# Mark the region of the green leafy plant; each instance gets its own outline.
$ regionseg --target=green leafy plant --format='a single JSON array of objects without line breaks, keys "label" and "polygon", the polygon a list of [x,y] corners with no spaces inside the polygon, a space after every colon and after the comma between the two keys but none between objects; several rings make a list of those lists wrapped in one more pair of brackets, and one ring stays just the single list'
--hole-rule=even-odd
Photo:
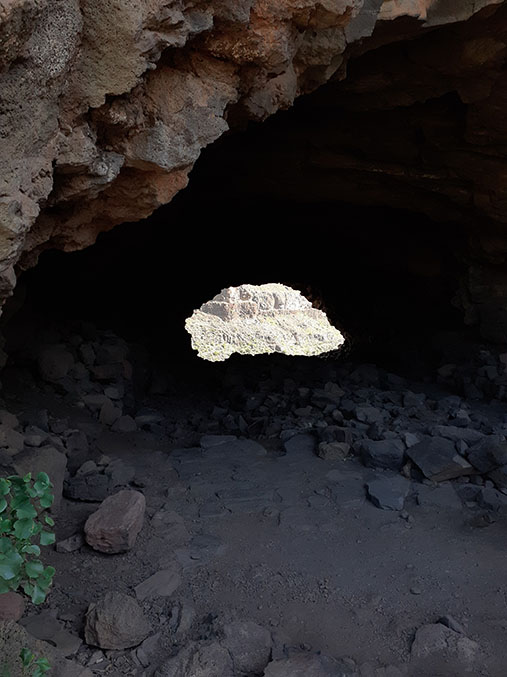
[{"label": "green leafy plant", "polygon": [[53,567],[45,567],[39,558],[42,546],[50,545],[55,542],[55,534],[46,528],[54,526],[54,521],[46,512],[53,502],[52,485],[47,474],[41,471],[33,481],[30,472],[23,477],[15,476],[0,479],[0,594],[21,589],[35,605],[44,602],[49,591],[55,571]]},{"label": "green leafy plant", "polygon": [[[19,654],[19,658],[21,662],[22,672],[23,676],[38,677],[42,677],[52,668],[46,658],[42,658],[36,659],[35,656],[31,650],[27,648],[23,648]],[[4,665],[0,673],[0,677],[11,677],[11,672],[7,665]]]},{"label": "green leafy plant", "polygon": [[50,664],[46,658],[42,658],[36,659],[34,654],[29,649],[25,648],[21,650],[20,657],[22,664],[24,674],[30,674],[29,671],[32,670],[31,677],[43,677],[44,674],[50,670]]}]

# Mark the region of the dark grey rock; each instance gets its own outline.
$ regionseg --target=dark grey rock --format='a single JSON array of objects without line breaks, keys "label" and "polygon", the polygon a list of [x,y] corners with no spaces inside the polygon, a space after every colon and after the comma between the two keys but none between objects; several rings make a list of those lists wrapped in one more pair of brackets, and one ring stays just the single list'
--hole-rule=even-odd
[{"label": "dark grey rock", "polygon": [[431,432],[433,436],[445,438],[454,442],[463,441],[470,445],[470,444],[474,444],[483,439],[484,434],[474,429],[447,425],[435,425]]},{"label": "dark grey rock", "polygon": [[403,466],[405,450],[405,446],[401,440],[362,440],[357,443],[356,447],[364,464],[368,467],[400,470]]},{"label": "dark grey rock", "polygon": [[427,478],[437,482],[443,481],[466,475],[473,474],[474,470],[472,466],[461,456],[456,451],[454,443],[451,440],[439,437],[427,438],[407,450],[407,455],[419,468]]},{"label": "dark grey rock", "polygon": [[74,363],[74,357],[67,349],[65,345],[58,344],[45,346],[40,351],[38,357],[38,364],[40,373],[43,379],[50,382],[55,382],[66,377]]},{"label": "dark grey rock", "polygon": [[238,676],[262,673],[269,661],[272,647],[271,633],[266,629],[252,621],[237,621],[225,625],[222,630],[223,636],[221,643],[229,652],[232,658],[234,670]]},{"label": "dark grey rock", "polygon": [[402,510],[404,505],[404,501],[410,490],[410,481],[400,475],[393,476],[380,476],[375,479],[368,481],[366,485],[367,489],[368,495],[373,504],[382,509],[389,510]]},{"label": "dark grey rock", "polygon": [[189,643],[175,656],[164,662],[156,671],[155,677],[235,677],[231,655],[228,650],[216,641],[207,642],[203,641],[195,642]]},{"label": "dark grey rock", "polygon": [[507,464],[507,442],[503,436],[499,435],[488,435],[472,446],[467,453],[467,457],[470,463],[482,473],[487,473],[500,467]]},{"label": "dark grey rock", "polygon": [[350,454],[350,445],[342,442],[321,442],[318,447],[318,456],[325,460],[343,460]]},{"label": "dark grey rock", "polygon": [[308,433],[301,434],[298,434],[291,437],[283,443],[284,448],[287,454],[291,456],[309,455],[309,456],[313,455],[315,449],[316,443],[314,436]]},{"label": "dark grey rock", "polygon": [[62,553],[68,554],[76,551],[80,549],[85,543],[83,534],[77,533],[64,540],[57,542],[55,547],[57,552]]},{"label": "dark grey rock", "polygon": [[298,654],[285,658],[279,659],[269,663],[264,673],[264,677],[344,677],[357,675],[355,668],[347,662],[336,660],[327,656],[312,654]]},{"label": "dark grey rock", "polygon": [[181,583],[181,577],[177,566],[172,566],[174,567],[161,570],[157,572],[135,587],[136,598],[140,601],[147,599],[151,599],[157,597],[170,597],[177,589]]}]

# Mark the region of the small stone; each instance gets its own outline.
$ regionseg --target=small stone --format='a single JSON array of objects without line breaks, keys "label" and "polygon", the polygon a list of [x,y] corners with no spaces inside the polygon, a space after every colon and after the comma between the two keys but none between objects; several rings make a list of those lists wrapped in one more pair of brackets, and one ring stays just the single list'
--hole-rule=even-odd
[{"label": "small stone", "polygon": [[76,472],[76,476],[78,476],[85,475],[89,473],[98,472],[98,468],[96,464],[93,460],[89,460],[82,464]]},{"label": "small stone", "polygon": [[0,621],[9,621],[11,620],[16,622],[20,620],[23,615],[25,608],[24,598],[19,594],[15,592],[9,592],[0,594]]},{"label": "small stone", "polygon": [[445,615],[438,620],[438,624],[439,623],[449,628],[455,632],[465,635],[467,634],[464,628],[453,616],[449,615]]},{"label": "small stone", "polygon": [[68,554],[76,551],[80,549],[84,544],[84,536],[80,533],[76,533],[68,538],[61,541],[57,542],[55,547],[57,552],[62,553]]},{"label": "small stone", "polygon": [[339,661],[323,655],[301,653],[293,655],[287,658],[283,658],[272,661],[267,666],[264,672],[264,677],[338,677],[357,674],[357,672]]},{"label": "small stone", "polygon": [[157,572],[135,587],[136,598],[140,601],[147,599],[151,599],[157,597],[170,597],[181,584],[181,578],[177,570],[173,569],[165,569]]},{"label": "small stone", "polygon": [[388,477],[379,477],[366,483],[369,498],[378,508],[386,510],[402,510],[403,508],[405,499],[408,494],[410,487],[410,481],[399,475]]},{"label": "small stone", "polygon": [[503,436],[497,435],[488,435],[472,446],[469,450],[467,456],[470,463],[482,473],[487,473],[507,464],[507,442]]},{"label": "small stone", "polygon": [[475,642],[440,623],[423,626],[417,630],[411,649],[411,659],[440,659],[446,663],[451,661],[455,670],[455,674],[464,674],[458,670],[460,666],[469,672],[479,651],[479,645]]},{"label": "small stone", "polygon": [[283,442],[284,449],[289,457],[293,456],[306,455],[310,456],[314,453],[315,447],[315,439],[312,434],[305,433],[301,434],[298,434],[291,437],[287,440]]},{"label": "small stone", "polygon": [[126,433],[137,431],[137,427],[136,423],[132,417],[128,415],[123,415],[118,418],[113,425],[111,429],[115,432]]},{"label": "small stone", "polygon": [[0,424],[0,447],[5,448],[10,455],[14,455],[20,452],[24,449],[25,441],[25,436],[12,428],[4,424]]},{"label": "small stone", "polygon": [[368,467],[390,469],[399,471],[403,467],[405,450],[405,446],[401,440],[381,440],[377,441],[371,440],[362,440],[356,445],[364,465]]},{"label": "small stone", "polygon": [[350,451],[350,445],[346,443],[334,442],[320,442],[318,449],[318,456],[325,460],[344,460],[348,455]]},{"label": "small stone", "polygon": [[234,677],[235,673],[229,651],[218,642],[193,641],[186,644],[182,650],[175,656],[170,658],[161,665],[155,673],[155,677]]},{"label": "small stone", "polygon": [[48,345],[41,349],[38,356],[38,364],[40,373],[43,379],[50,382],[55,382],[66,377],[74,363],[74,356],[68,351],[64,345]]},{"label": "small stone", "polygon": [[355,409],[355,415],[358,421],[371,424],[374,423],[381,423],[386,417],[386,412],[383,411],[375,407],[369,406],[360,406]]},{"label": "small stone", "polygon": [[151,630],[150,624],[136,600],[122,593],[116,592],[109,592],[98,602],[90,605],[86,615],[85,630],[85,640],[87,644],[104,649],[121,650],[137,646],[146,639]]},{"label": "small stone", "polygon": [[414,595],[418,595],[422,594],[422,589],[417,586],[412,586],[410,589],[410,593]]},{"label": "small stone", "polygon": [[132,548],[143,525],[146,501],[142,493],[132,490],[122,490],[104,501],[96,512],[90,515],[85,525],[85,535],[87,543],[96,550],[109,554],[124,552]]},{"label": "small stone", "polygon": [[272,643],[271,633],[266,629],[252,621],[237,621],[225,625],[222,630],[223,634],[222,644],[231,654],[235,670],[241,675],[261,674],[268,663],[271,655]]},{"label": "small stone", "polygon": [[102,424],[107,425],[112,425],[120,418],[122,414],[122,410],[114,405],[112,401],[109,399],[105,401],[100,410],[99,416],[99,420]]}]

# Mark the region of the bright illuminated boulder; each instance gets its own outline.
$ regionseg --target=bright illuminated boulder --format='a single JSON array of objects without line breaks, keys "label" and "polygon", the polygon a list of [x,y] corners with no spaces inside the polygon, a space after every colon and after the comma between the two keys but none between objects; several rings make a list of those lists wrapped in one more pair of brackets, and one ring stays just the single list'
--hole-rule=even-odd
[{"label": "bright illuminated boulder", "polygon": [[312,307],[311,302],[298,291],[277,283],[272,283],[255,286],[246,284],[225,289],[186,319],[185,327],[192,337],[192,346],[204,360],[223,361],[235,353],[254,355],[275,352],[291,355],[317,355],[336,350],[344,343],[344,336],[330,324],[324,312]]}]

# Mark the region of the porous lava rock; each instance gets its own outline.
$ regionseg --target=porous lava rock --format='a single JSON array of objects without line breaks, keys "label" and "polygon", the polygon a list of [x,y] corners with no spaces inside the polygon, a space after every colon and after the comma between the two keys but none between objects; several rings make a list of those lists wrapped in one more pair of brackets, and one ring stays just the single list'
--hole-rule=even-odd
[{"label": "porous lava rock", "polygon": [[342,334],[330,324],[324,312],[317,309],[299,292],[281,284],[245,285],[225,289],[188,318],[185,325],[192,338],[192,346],[202,358],[212,361],[222,361],[236,353],[252,355],[277,352],[289,355],[316,355],[338,349],[345,342]]},{"label": "porous lava rock", "polygon": [[[426,211],[446,207],[446,214],[478,214],[494,224],[475,248],[480,262],[471,267],[461,304],[473,314],[479,308],[481,322],[499,335],[491,316],[507,297],[505,273],[480,265],[485,256],[507,253],[507,239],[499,226],[507,220],[504,182],[506,125],[503,114],[507,85],[502,70],[506,46],[505,3],[500,0],[467,0],[461,3],[403,0],[197,0],[193,3],[159,0],[114,3],[97,0],[0,0],[0,126],[3,142],[0,158],[0,301],[12,293],[17,271],[33,265],[41,251],[49,247],[70,251],[92,244],[99,233],[121,222],[143,219],[187,185],[188,174],[203,148],[247,120],[262,120],[330,80],[344,80],[350,58],[372,51],[372,60],[340,100],[353,99],[351,117],[361,126],[358,109],[384,106],[367,135],[355,135],[346,124],[334,123],[350,148],[351,139],[359,138],[360,150],[329,152],[328,129],[319,124],[316,131],[326,138],[325,148],[291,139],[291,148],[299,148],[320,173],[313,192],[336,193],[336,184],[346,194]],[[451,110],[440,124],[431,109],[422,114],[417,134],[391,110],[428,101],[450,91],[466,109],[455,126]],[[394,45],[390,59],[377,59],[376,50]],[[414,139],[430,141],[414,150]],[[349,180],[336,182],[337,170]],[[392,130],[401,141],[393,145]],[[292,160],[285,168],[302,166]]]}]

